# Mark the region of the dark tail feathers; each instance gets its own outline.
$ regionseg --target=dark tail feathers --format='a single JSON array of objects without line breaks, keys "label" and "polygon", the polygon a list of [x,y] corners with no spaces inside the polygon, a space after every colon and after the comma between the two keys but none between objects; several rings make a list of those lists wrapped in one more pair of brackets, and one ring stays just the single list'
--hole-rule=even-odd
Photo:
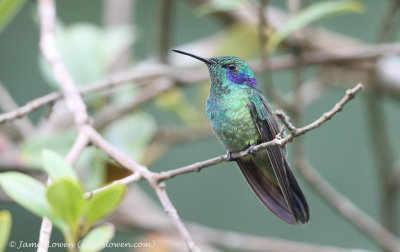
[{"label": "dark tail feathers", "polygon": [[280,186],[273,182],[262,170],[264,168],[258,168],[256,164],[250,159],[238,159],[237,163],[245,177],[255,193],[264,204],[266,206],[278,217],[290,224],[295,225],[299,222],[307,223],[310,217],[308,204],[294,176],[291,171],[287,162],[285,160],[285,168],[290,190],[289,197],[285,198]]}]

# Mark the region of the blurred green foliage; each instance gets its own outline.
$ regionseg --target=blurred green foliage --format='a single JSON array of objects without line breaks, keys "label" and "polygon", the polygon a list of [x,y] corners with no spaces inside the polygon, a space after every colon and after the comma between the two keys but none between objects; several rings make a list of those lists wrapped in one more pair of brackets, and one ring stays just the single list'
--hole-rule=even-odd
[{"label": "blurred green foliage", "polygon": [[[133,41],[133,30],[129,27],[122,27],[105,29],[89,23],[77,23],[69,26],[59,23],[56,36],[59,50],[60,49],[61,55],[68,69],[72,75],[77,85],[83,85],[101,79],[105,77],[109,68],[126,47],[131,45]],[[57,89],[59,89],[54,79],[53,74],[40,55],[39,57],[40,63],[43,70],[43,74],[51,85]]]},{"label": "blurred green foliage", "polygon": [[361,13],[364,9],[362,3],[358,1],[352,1],[344,0],[342,1],[325,1],[318,3],[312,4],[307,8],[303,9],[298,13],[287,21],[280,29],[272,33],[268,40],[266,47],[269,54],[273,54],[280,42],[301,28],[312,23],[320,19],[335,15],[347,13]]}]

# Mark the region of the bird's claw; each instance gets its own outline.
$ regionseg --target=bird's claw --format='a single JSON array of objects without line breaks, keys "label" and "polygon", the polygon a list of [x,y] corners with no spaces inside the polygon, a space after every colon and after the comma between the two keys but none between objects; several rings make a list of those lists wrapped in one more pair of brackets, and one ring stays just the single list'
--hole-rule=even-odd
[{"label": "bird's claw", "polygon": [[227,152],[227,161],[235,161],[236,159],[232,157],[232,152]]},{"label": "bird's claw", "polygon": [[252,155],[256,155],[257,152],[254,150],[254,145],[251,145],[249,148],[249,153]]}]

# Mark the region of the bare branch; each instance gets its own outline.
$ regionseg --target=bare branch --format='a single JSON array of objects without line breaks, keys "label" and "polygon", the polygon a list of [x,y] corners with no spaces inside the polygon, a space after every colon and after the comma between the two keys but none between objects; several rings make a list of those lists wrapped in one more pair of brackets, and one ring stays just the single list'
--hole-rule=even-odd
[{"label": "bare branch", "polygon": [[354,88],[346,90],[346,93],[344,97],[329,111],[325,113],[318,119],[312,123],[308,125],[301,128],[297,128],[293,135],[298,136],[303,134],[313,129],[318,127],[324,123],[332,118],[336,113],[340,112],[347,103],[355,97],[355,95],[363,89],[363,85],[360,83],[361,84],[357,84]]},{"label": "bare branch", "polygon": [[84,195],[85,198],[89,198],[98,193],[108,189],[118,184],[122,184],[127,185],[133,182],[137,181],[141,179],[140,173],[133,173],[133,174],[121,179],[114,181],[111,183],[105,186],[94,190],[86,193]]},{"label": "bare branch", "polygon": [[129,113],[134,109],[139,106],[144,104],[164,92],[168,90],[174,86],[173,82],[166,78],[160,78],[153,84],[145,87],[137,94],[137,98],[133,99],[129,102],[120,106],[109,106],[103,111],[94,116],[95,120],[95,128],[100,129],[119,118]]},{"label": "bare branch", "polygon": [[183,224],[178,215],[176,209],[173,205],[168,196],[165,190],[164,185],[160,185],[156,186],[152,186],[155,191],[159,199],[168,215],[180,234],[184,239],[190,250],[190,251],[195,252],[199,252],[200,250],[194,243],[189,233],[186,228]]},{"label": "bare branch", "polygon": [[[184,239],[189,249],[194,252],[199,251],[192,238],[180,219],[175,208],[172,204],[165,190],[163,185],[159,185],[159,184],[156,178],[156,174],[150,171],[145,167],[137,163],[129,157],[119,151],[105,140],[90,126],[83,127],[83,129],[90,138],[94,145],[95,145],[107,153],[110,157],[114,159],[124,167],[129,169],[136,173],[140,174],[144,178],[148,181],[151,186],[156,193],[159,199],[165,210],[168,214],[173,224],[174,224],[178,231]],[[126,183],[140,179],[132,176],[130,180],[127,179]]]},{"label": "bare branch", "polygon": [[31,112],[41,107],[51,103],[61,98],[61,93],[57,92],[53,92],[43,96],[35,99],[29,102],[25,105],[9,112],[4,113],[0,115],[0,124],[9,121],[25,116]]},{"label": "bare branch", "polygon": [[[8,91],[0,81],[0,105],[3,111],[8,111],[16,109],[18,107],[14,100]],[[21,120],[13,122],[23,137],[26,137],[32,134],[35,130],[35,128],[31,121],[27,118],[22,118]]]},{"label": "bare branch", "polygon": [[76,138],[74,143],[69,152],[65,158],[66,162],[70,164],[71,165],[75,164],[78,158],[82,152],[86,147],[89,143],[89,139],[87,135],[83,132],[79,132],[77,138]]},{"label": "bare branch", "polygon": [[275,113],[280,119],[281,121],[284,125],[290,132],[294,134],[296,130],[296,128],[290,121],[289,115],[288,117],[286,114],[283,110],[276,110]]}]

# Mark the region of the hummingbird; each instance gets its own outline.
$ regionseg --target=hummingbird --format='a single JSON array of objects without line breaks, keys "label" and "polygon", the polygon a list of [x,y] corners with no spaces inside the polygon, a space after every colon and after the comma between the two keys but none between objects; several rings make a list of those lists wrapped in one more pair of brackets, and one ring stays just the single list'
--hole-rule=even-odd
[{"label": "hummingbird", "polygon": [[[248,183],[263,204],[279,218],[292,225],[296,225],[300,222],[305,223],[309,222],[310,214],[308,204],[292,172],[282,147],[278,146],[272,146],[256,152],[252,148],[258,144],[272,140],[280,133],[279,125],[271,107],[257,86],[257,81],[248,63],[235,56],[220,56],[209,58],[202,57],[179,50],[172,51],[192,57],[205,63],[208,67],[210,78],[210,89],[206,104],[206,112],[215,135],[227,151],[227,159],[236,162]],[[230,156],[233,153],[241,151],[249,148],[250,155],[234,159]]]}]

